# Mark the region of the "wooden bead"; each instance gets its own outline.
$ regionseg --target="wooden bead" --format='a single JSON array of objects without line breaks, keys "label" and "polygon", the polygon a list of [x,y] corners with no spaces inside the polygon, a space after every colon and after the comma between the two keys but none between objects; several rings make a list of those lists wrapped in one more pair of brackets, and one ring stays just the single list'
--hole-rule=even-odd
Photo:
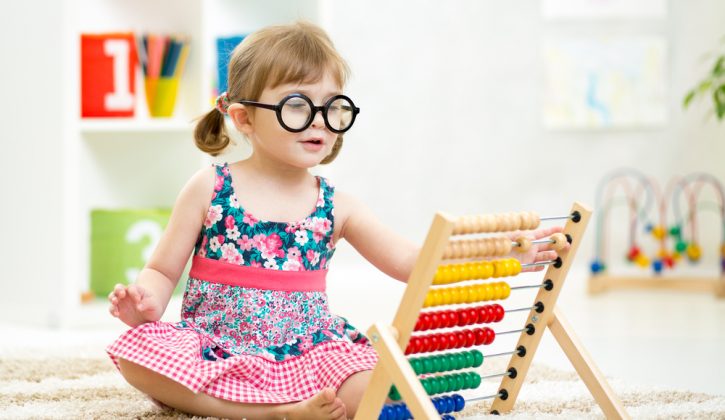
[{"label": "wooden bead", "polygon": [[499,239],[502,244],[503,252],[501,255],[507,255],[511,252],[512,246],[512,241],[507,237],[502,237]]},{"label": "wooden bead", "polygon": [[559,232],[560,233],[555,233],[551,235],[550,239],[553,241],[552,246],[553,249],[557,251],[561,250],[566,246],[568,242],[564,234]]},{"label": "wooden bead", "polygon": [[530,239],[524,236],[521,236],[516,239],[517,244],[518,242],[517,251],[524,254],[526,252],[531,248],[532,244]]},{"label": "wooden bead", "polygon": [[540,222],[540,217],[538,213],[534,211],[529,212],[529,213],[531,220],[531,222],[528,228],[528,230],[538,229]]},{"label": "wooden bead", "polygon": [[520,229],[523,230],[527,230],[531,229],[530,226],[532,222],[532,218],[530,214],[527,212],[519,212],[519,218],[521,222],[521,226]]}]

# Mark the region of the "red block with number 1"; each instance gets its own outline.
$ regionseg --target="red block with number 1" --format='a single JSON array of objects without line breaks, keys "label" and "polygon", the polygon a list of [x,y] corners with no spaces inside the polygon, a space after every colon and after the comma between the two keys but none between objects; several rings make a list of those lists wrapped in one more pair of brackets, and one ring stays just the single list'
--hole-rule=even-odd
[{"label": "red block with number 1", "polygon": [[135,105],[135,71],[137,60],[133,33],[108,33],[104,34],[81,34],[81,117],[130,117],[134,115]]}]

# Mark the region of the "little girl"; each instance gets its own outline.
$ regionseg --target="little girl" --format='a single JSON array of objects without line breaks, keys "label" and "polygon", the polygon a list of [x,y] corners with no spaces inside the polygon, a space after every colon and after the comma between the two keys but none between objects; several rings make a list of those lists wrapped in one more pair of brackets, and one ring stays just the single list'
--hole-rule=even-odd
[{"label": "little girl", "polygon": [[[111,314],[133,327],[106,349],[126,380],[156,401],[194,415],[254,419],[345,419],[354,415],[378,357],[366,338],[343,318],[330,313],[325,292],[325,275],[336,244],[343,238],[379,269],[399,281],[407,281],[419,249],[379,223],[362,204],[335,188],[327,179],[309,174],[310,167],[333,161],[341,149],[343,133],[351,128],[359,111],[351,99],[341,93],[349,70],[323,30],[306,22],[265,28],[249,36],[235,50],[229,64],[228,91],[219,97],[216,108],[203,117],[195,129],[196,145],[203,151],[216,156],[230,143],[224,127],[225,114],[251,144],[253,152],[247,160],[200,169],[181,191],[163,238],[134,285],[117,285],[109,297]],[[183,300],[180,323],[159,322],[192,251],[192,266]],[[531,260],[549,258],[548,251],[531,256]]]}]

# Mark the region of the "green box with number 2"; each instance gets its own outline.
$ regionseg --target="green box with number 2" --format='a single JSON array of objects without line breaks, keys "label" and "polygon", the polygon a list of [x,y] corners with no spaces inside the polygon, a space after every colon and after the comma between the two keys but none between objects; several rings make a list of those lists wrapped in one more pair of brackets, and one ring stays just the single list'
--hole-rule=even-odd
[{"label": "green box with number 2", "polygon": [[[99,209],[91,211],[91,262],[90,279],[91,291],[98,297],[106,297],[117,283],[126,284],[133,283],[141,270],[150,257],[157,245],[169,220],[171,210],[165,209],[135,209],[103,210]],[[176,294],[181,290],[184,282],[180,281],[175,291]]]}]

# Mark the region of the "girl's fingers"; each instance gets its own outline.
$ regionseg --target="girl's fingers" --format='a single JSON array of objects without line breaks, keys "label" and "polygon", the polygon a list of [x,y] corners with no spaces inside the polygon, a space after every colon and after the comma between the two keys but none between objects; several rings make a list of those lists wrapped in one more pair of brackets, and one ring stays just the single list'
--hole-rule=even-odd
[{"label": "girl's fingers", "polygon": [[120,284],[116,284],[112,293],[116,295],[118,299],[122,299],[126,297],[126,287]]},{"label": "girl's fingers", "polygon": [[135,285],[130,285],[127,290],[132,299],[133,299],[134,303],[138,304],[141,300],[142,297],[139,288]]}]

